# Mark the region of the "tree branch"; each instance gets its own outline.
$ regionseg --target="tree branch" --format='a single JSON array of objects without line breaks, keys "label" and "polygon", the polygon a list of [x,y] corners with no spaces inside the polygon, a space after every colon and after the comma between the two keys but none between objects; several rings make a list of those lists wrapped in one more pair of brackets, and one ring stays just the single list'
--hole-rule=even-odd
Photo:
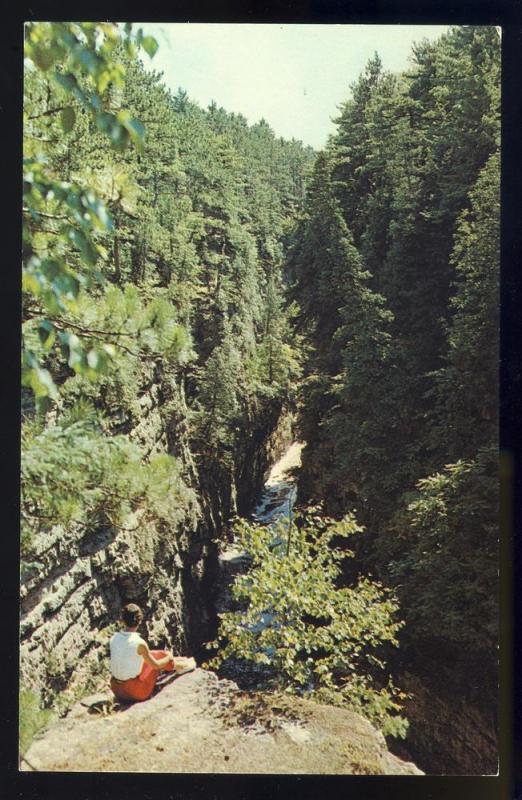
[{"label": "tree branch", "polygon": [[32,210],[26,207],[23,207],[23,213],[31,214],[35,213],[40,216],[49,219],[61,220],[65,220],[70,219],[65,215],[59,215],[51,214],[34,209]]},{"label": "tree branch", "polygon": [[51,143],[55,144],[59,142],[59,138],[50,138],[38,136],[28,133],[24,133],[27,138],[46,143]]},{"label": "tree branch", "polygon": [[68,106],[62,106],[57,108],[49,109],[44,112],[27,117],[29,118],[27,119],[32,120],[36,119],[57,113],[58,113],[66,108]]},{"label": "tree branch", "polygon": [[60,326],[69,327],[74,329],[86,335],[97,334],[95,335],[112,336],[124,336],[134,338],[138,335],[133,333],[119,331],[115,332],[89,328],[72,322],[66,319],[48,316],[49,320],[55,324],[60,328]]},{"label": "tree branch", "polygon": [[[77,331],[79,335],[95,339],[103,342],[107,336],[133,336],[133,334],[118,332],[97,331],[94,329],[83,328],[82,326],[71,323],[66,320],[61,321],[61,320],[49,316],[48,319],[56,326],[58,330],[67,330],[67,328],[71,328]],[[141,352],[135,352],[116,340],[114,345],[134,357],[139,357]]]},{"label": "tree branch", "polygon": [[[71,328],[77,331],[80,336],[90,337],[103,342],[104,338],[109,336],[118,338],[124,336],[132,338],[136,338],[138,334],[125,332],[113,332],[87,328],[64,319],[45,315],[45,318],[52,322],[58,330],[64,331]],[[134,351],[124,345],[119,341],[115,340],[114,345],[130,355],[134,357],[146,356],[151,359],[162,357],[162,353],[154,351],[146,352],[142,350]],[[28,309],[24,321],[36,318],[44,313],[34,314],[30,313],[31,309]]]}]

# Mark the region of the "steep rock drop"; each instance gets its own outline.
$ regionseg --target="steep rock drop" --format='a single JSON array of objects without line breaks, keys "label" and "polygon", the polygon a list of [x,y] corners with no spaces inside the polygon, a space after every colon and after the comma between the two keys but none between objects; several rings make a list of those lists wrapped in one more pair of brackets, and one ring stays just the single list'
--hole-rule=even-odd
[{"label": "steep rock drop", "polygon": [[[113,707],[111,697],[106,693],[76,704],[69,713],[32,744],[21,763],[21,770],[72,771],[97,771],[289,774],[419,775],[423,774],[413,763],[402,760],[388,751],[384,737],[364,717],[350,711],[286,695],[242,689],[227,676],[234,675],[243,687],[255,685],[260,676],[238,664],[230,664],[225,679],[203,669],[169,680],[149,701],[124,708]],[[295,499],[295,483],[290,471],[299,465],[301,444],[293,443],[271,469],[261,499],[254,512],[255,519],[269,524],[290,513]],[[231,608],[230,584],[234,575],[248,567],[248,555],[235,550],[232,542],[220,554],[220,581],[216,601],[217,611]]]},{"label": "steep rock drop", "polygon": [[[265,524],[275,523],[280,517],[288,517],[296,500],[297,492],[296,481],[290,472],[299,467],[303,444],[293,441],[271,468],[266,481],[260,498],[252,515],[253,520]],[[233,542],[228,542],[221,546],[218,558],[219,568],[215,601],[216,612],[220,613],[231,609],[235,605],[231,594],[231,585],[235,576],[248,569],[249,559],[248,554],[237,549]]]},{"label": "steep rock drop", "polygon": [[198,669],[176,679],[148,701],[105,716],[90,712],[80,704],[31,746],[21,766],[21,770],[137,772],[343,774],[367,775],[371,774],[416,775],[423,774],[413,764],[402,761],[388,752],[384,739],[364,718],[352,712],[299,699],[241,692],[233,682],[219,679],[214,673]]}]

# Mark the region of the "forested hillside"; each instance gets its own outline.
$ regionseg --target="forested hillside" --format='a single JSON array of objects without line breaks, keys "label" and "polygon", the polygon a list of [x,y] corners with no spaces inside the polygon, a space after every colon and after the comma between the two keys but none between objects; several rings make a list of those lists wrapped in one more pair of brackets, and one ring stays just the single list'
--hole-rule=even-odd
[{"label": "forested hillside", "polygon": [[371,59],[337,118],[337,132],[316,163],[303,219],[288,264],[291,297],[299,302],[298,329],[310,345],[302,385],[301,436],[306,441],[300,485],[301,502],[323,501],[330,513],[339,514],[354,508],[367,533],[359,541],[358,566],[375,570],[382,580],[397,588],[406,624],[401,635],[403,668],[408,648],[427,671],[442,670],[459,695],[473,697],[491,727],[496,714],[498,483],[497,433],[500,132],[499,107],[500,40],[494,28],[454,28],[434,44],[425,42],[415,46],[410,70],[399,76],[383,71],[378,55]]},{"label": "forested hillside", "polygon": [[[293,417],[297,415],[296,435],[304,444],[293,545],[274,550],[272,529],[244,523],[242,536],[255,560],[250,577],[238,582],[242,603],[262,616],[277,595],[288,605],[272,626],[270,660],[256,626],[246,629],[240,614],[221,625],[221,651],[277,666],[280,681],[302,693],[360,711],[392,733],[410,731],[405,746],[426,772],[496,772],[497,592],[497,435],[500,130],[500,39],[494,27],[452,28],[435,42],[417,43],[405,73],[386,73],[376,53],[338,111],[336,130],[323,152],[277,137],[264,119],[254,124],[212,103],[204,110],[181,89],[174,93],[144,63],[156,54],[157,42],[134,27],[97,23],[31,23],[26,26],[24,145],[22,525],[22,680],[28,704],[58,705],[60,693],[106,669],[104,647],[125,601],[144,605],[149,640],[195,652],[218,631],[214,603],[218,546],[231,536],[230,520],[251,515],[273,457],[291,442]],[[395,684],[411,693],[402,718],[389,714],[400,711]]]},{"label": "forested hillside", "polygon": [[[114,521],[120,517],[118,482],[132,460],[136,503],[155,475],[184,484],[174,458],[150,461],[148,472],[142,465],[149,454],[128,438],[141,413],[138,398],[151,370],[158,371],[165,422],[177,413],[175,395],[186,395],[191,448],[207,489],[230,481],[230,471],[240,472],[237,455],[258,424],[273,426],[300,370],[283,310],[280,270],[288,228],[304,196],[304,174],[313,154],[299,143],[277,139],[265,121],[249,127],[244,118],[211,105],[207,111],[190,102],[182,90],[172,97],[156,73],[149,73],[119,45],[112,58],[125,69],[125,84],[120,88],[111,83],[103,95],[103,111],[91,115],[83,102],[52,81],[49,70],[28,69],[26,79],[26,231],[24,317],[24,384],[34,390],[40,414],[27,414],[24,432],[25,470],[23,513],[23,545],[29,552],[32,531],[41,530],[42,519],[67,524],[78,518],[92,526],[105,516]],[[91,231],[84,232],[76,207],[86,190],[102,202]],[[110,120],[123,113],[139,147],[122,146]],[[45,428],[45,410],[52,407],[53,425]],[[45,470],[45,494],[37,493]],[[54,458],[68,465],[64,476]],[[81,84],[73,69],[68,75]],[[56,181],[65,197],[56,194]]]},{"label": "forested hillside", "polygon": [[[211,541],[234,512],[247,513],[260,490],[282,415],[292,404],[300,368],[288,311],[283,310],[281,267],[292,222],[303,203],[306,174],[313,160],[312,148],[276,137],[265,120],[253,125],[213,104],[202,110],[180,89],[175,95],[165,88],[160,75],[143,67],[158,44],[129,26],[123,31],[111,25],[37,23],[26,27],[23,320],[22,542],[22,676],[50,699],[79,673],[74,662],[93,651],[92,630],[104,630],[116,621],[121,602],[141,598],[151,610],[152,621],[178,646],[196,646],[203,636],[210,598],[193,587],[211,579],[214,547]],[[56,585],[73,570],[75,578],[57,592]],[[191,618],[199,632],[190,634]],[[170,590],[181,595],[169,601]]]}]

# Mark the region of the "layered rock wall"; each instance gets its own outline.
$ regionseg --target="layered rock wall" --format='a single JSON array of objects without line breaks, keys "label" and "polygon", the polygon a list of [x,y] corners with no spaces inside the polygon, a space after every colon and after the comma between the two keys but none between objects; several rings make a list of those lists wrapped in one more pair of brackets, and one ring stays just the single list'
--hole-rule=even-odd
[{"label": "layered rock wall", "polygon": [[[34,566],[22,572],[20,633],[21,637],[20,671],[22,684],[41,690],[46,699],[70,686],[81,685],[95,676],[106,672],[107,643],[124,603],[134,599],[147,609],[146,630],[153,644],[187,651],[188,612],[183,589],[183,571],[196,569],[205,558],[205,543],[201,530],[201,510],[194,504],[186,509],[176,528],[159,530],[143,520],[139,512],[127,518],[122,528],[99,528],[92,531],[78,525],[68,532],[56,526],[50,533],[40,535],[35,543]],[[142,445],[148,456],[171,451],[168,430],[163,417],[161,387],[158,383],[150,383],[137,400],[141,411],[130,435]],[[195,482],[195,472],[186,441],[178,443],[177,450],[184,466],[185,478]],[[183,408],[183,398],[180,393],[176,402]]]},{"label": "layered rock wall", "polygon": [[148,457],[164,452],[176,456],[182,465],[183,480],[194,489],[199,500],[184,511],[172,529],[157,529],[136,513],[129,517],[122,528],[99,528],[91,531],[79,526],[66,532],[58,527],[36,539],[34,566],[23,570],[21,583],[20,668],[22,685],[40,690],[47,703],[68,692],[97,688],[107,680],[108,641],[118,621],[123,604],[134,600],[146,610],[144,628],[151,646],[198,654],[199,644],[213,636],[215,629],[214,593],[217,570],[216,538],[221,536],[231,514],[236,512],[238,494],[244,509],[254,498],[255,487],[261,486],[271,458],[277,450],[277,429],[280,407],[269,409],[257,422],[253,436],[246,439],[235,457],[236,469],[215,479],[198,475],[189,446],[186,407],[182,381],[174,385],[161,380],[161,366],[151,364],[147,381],[136,399],[134,416],[120,419],[116,427],[139,443]]},{"label": "layered rock wall", "polygon": [[441,688],[440,676],[435,677],[405,671],[398,676],[397,683],[411,698],[405,702],[404,712],[409,722],[408,736],[404,742],[391,743],[392,750],[401,757],[415,760],[427,773],[441,775],[497,775],[498,759],[496,722],[492,716],[488,716],[468,697],[454,685],[444,669],[440,671],[447,681],[445,687]]}]

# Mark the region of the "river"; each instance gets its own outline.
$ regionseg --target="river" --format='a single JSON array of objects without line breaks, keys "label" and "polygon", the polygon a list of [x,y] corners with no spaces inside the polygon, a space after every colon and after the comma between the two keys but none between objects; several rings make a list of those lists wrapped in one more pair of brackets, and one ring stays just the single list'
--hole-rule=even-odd
[{"label": "river", "polygon": [[[266,525],[273,525],[282,517],[288,517],[291,513],[297,494],[296,476],[292,473],[301,465],[301,453],[304,445],[294,441],[281,457],[272,467],[265,483],[261,497],[251,517],[253,521]],[[243,551],[239,551],[232,541],[220,554],[219,558],[221,569],[228,573],[227,565],[233,566],[234,564],[238,566],[248,560],[248,555]]]},{"label": "river", "polygon": [[[297,495],[297,478],[295,474],[301,463],[301,454],[304,444],[295,441],[273,465],[264,486],[262,494],[251,516],[252,521],[271,526],[280,519],[290,517]],[[235,576],[248,570],[250,560],[247,552],[238,549],[232,541],[226,545],[219,555],[220,576],[216,602],[216,611],[220,613],[238,609],[231,592],[231,589]],[[260,665],[231,659],[224,663],[220,669],[220,675],[235,681],[244,688],[261,687],[266,670]],[[278,540],[274,538],[274,545],[280,544]]]}]

